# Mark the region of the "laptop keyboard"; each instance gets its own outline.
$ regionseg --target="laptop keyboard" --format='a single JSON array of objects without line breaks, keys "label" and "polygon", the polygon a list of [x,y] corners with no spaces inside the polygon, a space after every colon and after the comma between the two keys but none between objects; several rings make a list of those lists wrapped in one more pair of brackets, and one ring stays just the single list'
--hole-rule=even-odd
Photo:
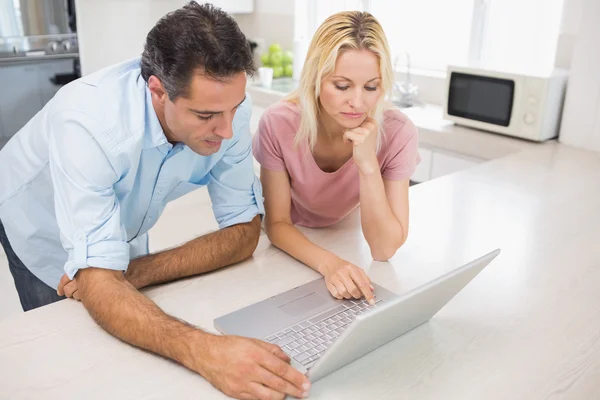
[{"label": "laptop keyboard", "polygon": [[267,337],[266,341],[280,346],[287,355],[302,365],[308,368],[313,365],[358,315],[369,311],[383,301],[376,299],[376,305],[372,306],[365,300],[348,300],[333,309],[324,312]]}]

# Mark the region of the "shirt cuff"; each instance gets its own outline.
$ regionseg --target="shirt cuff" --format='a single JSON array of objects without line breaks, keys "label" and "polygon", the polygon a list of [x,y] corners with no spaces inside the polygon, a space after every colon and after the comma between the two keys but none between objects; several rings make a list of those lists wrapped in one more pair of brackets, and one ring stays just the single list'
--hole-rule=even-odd
[{"label": "shirt cuff", "polygon": [[237,205],[217,204],[213,203],[213,211],[219,225],[219,229],[221,229],[238,224],[251,222],[256,215],[260,215],[262,220],[265,214],[264,203],[262,192],[262,187],[258,178],[255,175],[251,192],[247,192],[247,205],[243,208]]},{"label": "shirt cuff", "polygon": [[126,271],[130,260],[129,253],[130,251],[128,243],[116,240],[107,240],[87,245],[87,237],[84,232],[79,232],[75,234],[73,249],[69,251],[69,258],[64,267],[65,272],[71,280],[73,279],[78,271],[92,266],[98,268]]}]

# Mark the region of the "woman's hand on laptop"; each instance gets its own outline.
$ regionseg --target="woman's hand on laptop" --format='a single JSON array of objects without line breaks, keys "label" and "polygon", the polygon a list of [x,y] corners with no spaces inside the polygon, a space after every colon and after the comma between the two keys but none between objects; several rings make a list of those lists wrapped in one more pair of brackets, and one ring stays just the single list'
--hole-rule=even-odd
[{"label": "woman's hand on laptop", "polygon": [[278,346],[258,340],[235,336],[215,336],[201,359],[197,371],[217,388],[229,396],[239,399],[284,399],[286,395],[302,398],[307,396],[310,385],[308,378],[290,365],[290,359]]},{"label": "woman's hand on laptop", "polygon": [[363,269],[341,258],[336,257],[319,267],[319,272],[324,276],[328,290],[335,298],[342,299],[349,299],[353,298],[358,299],[364,296],[367,301],[371,304],[375,304],[374,296],[373,292],[375,288],[371,285],[371,281]]}]

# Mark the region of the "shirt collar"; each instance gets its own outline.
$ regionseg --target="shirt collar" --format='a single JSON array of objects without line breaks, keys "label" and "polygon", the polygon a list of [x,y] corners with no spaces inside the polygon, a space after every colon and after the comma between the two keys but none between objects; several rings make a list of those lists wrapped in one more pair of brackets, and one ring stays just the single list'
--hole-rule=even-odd
[{"label": "shirt collar", "polygon": [[145,124],[144,145],[144,149],[146,149],[160,146],[169,142],[168,141],[165,135],[159,120],[153,107],[151,93],[145,81],[140,75],[138,83],[144,85],[144,90],[146,103],[145,110]]}]

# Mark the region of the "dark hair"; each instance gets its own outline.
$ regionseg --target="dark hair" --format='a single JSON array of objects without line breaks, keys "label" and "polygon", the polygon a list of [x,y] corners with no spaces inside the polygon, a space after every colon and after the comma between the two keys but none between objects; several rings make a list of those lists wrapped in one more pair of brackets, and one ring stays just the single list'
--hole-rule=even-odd
[{"label": "dark hair", "polygon": [[152,74],[159,78],[171,100],[186,95],[190,80],[195,73],[201,73],[215,80],[224,81],[238,73],[245,72],[251,75],[255,72],[252,52],[248,41],[233,18],[220,9],[209,4],[201,4],[191,1],[185,6],[162,17],[148,34],[141,60],[141,75],[147,83]]}]

